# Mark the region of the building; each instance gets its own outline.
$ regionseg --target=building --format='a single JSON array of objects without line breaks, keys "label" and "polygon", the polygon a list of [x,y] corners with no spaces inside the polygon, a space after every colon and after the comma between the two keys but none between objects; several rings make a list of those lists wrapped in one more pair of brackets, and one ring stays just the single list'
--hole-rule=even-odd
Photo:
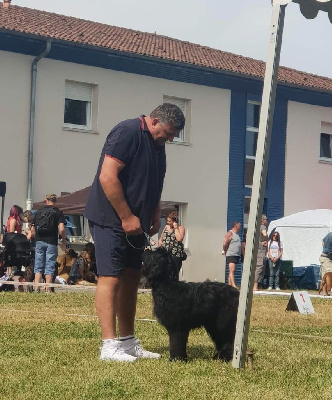
[{"label": "building", "polygon": [[[174,143],[167,144],[168,168],[162,200],[167,205],[175,205],[179,208],[183,224],[187,227],[186,244],[189,256],[184,268],[184,279],[191,280],[215,279],[223,281],[225,276],[221,242],[232,221],[239,220],[246,224],[249,208],[264,71],[264,62],[154,34],[140,32],[12,5],[8,1],[0,4],[0,62],[1,72],[0,113],[2,124],[1,134],[0,181],[7,181],[6,216],[11,205],[17,203],[25,208],[34,201],[42,200],[46,192],[73,192],[91,184],[104,140],[110,129],[121,120],[149,112],[163,101],[175,102],[184,110],[187,120],[186,126]],[[270,221],[300,210],[329,207],[332,199],[332,190],[328,184],[332,177],[331,137],[332,133],[332,80],[287,68],[280,67],[264,209]]]}]

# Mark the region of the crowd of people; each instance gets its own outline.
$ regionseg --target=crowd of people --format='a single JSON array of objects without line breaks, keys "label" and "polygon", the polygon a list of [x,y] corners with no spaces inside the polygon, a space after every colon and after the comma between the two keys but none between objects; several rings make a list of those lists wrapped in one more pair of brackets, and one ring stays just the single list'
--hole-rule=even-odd
[{"label": "crowd of people", "polygon": [[[97,281],[97,274],[94,245],[93,243],[86,243],[79,255],[71,248],[65,234],[65,219],[63,213],[56,206],[57,195],[48,193],[45,197],[45,205],[34,214],[30,210],[24,211],[18,204],[11,207],[8,219],[5,227],[3,241],[7,234],[18,234],[20,239],[16,241],[16,247],[7,243],[7,252],[15,252],[18,254],[7,254],[6,269],[0,270],[0,280],[9,280],[19,276],[19,281],[35,282],[34,291],[40,291],[39,283],[43,280],[49,284],[54,283],[88,285],[95,285]],[[58,255],[58,248],[59,240],[65,250],[63,254]],[[21,261],[22,265],[10,265],[10,260],[14,257],[17,263]],[[22,248],[22,242],[27,241],[30,246]],[[45,292],[52,291],[51,287],[45,286]],[[6,250],[1,253],[6,257]],[[23,248],[25,249],[25,254],[21,253]]]},{"label": "crowd of people", "polygon": [[[268,237],[267,226],[268,219],[264,213],[261,218],[260,232],[257,255],[253,290],[256,291],[262,287],[267,267],[269,274],[269,281],[268,290],[280,290],[279,280],[280,272],[281,260],[283,252],[283,246],[280,238],[280,234],[276,231],[274,229]],[[224,238],[222,255],[226,256],[226,266],[228,270],[228,284],[236,288],[235,279],[235,274],[237,266],[241,260],[243,262],[245,252],[246,236],[244,235],[242,242],[239,235],[241,228],[241,223],[237,221],[233,222],[232,227],[226,234]]]}]

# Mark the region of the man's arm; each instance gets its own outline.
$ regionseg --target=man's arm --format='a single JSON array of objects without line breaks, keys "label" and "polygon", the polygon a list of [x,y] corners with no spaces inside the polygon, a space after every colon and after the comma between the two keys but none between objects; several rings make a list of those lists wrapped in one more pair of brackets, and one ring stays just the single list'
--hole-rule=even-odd
[{"label": "man's arm", "polygon": [[231,232],[227,232],[227,234],[225,236],[223,243],[223,251],[226,253],[228,249],[230,243],[232,239],[232,234]]},{"label": "man's arm", "polygon": [[62,222],[60,222],[58,226],[59,233],[61,237],[63,245],[64,244],[66,244],[65,229],[65,224]]},{"label": "man's arm", "polygon": [[125,166],[126,165],[109,157],[105,157],[104,159],[99,178],[100,182],[106,196],[111,204],[114,208],[122,222],[122,226],[125,232],[130,235],[142,234],[142,230],[139,218],[133,215],[124,197],[122,185],[118,176]]}]

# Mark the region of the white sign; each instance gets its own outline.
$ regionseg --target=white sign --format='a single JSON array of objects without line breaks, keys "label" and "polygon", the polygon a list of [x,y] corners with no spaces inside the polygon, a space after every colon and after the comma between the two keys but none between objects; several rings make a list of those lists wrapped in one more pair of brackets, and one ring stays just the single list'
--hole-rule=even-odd
[{"label": "white sign", "polygon": [[297,292],[293,292],[286,308],[286,311],[297,311],[301,313],[302,314],[311,314],[315,313],[314,309],[309,296],[308,292],[304,291],[299,291]]}]

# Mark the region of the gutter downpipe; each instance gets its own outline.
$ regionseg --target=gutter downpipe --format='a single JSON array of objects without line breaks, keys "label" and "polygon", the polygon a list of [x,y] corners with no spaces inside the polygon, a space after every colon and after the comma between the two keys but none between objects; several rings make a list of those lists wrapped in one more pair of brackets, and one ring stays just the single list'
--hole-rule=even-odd
[{"label": "gutter downpipe", "polygon": [[35,114],[36,92],[37,70],[37,63],[43,58],[47,56],[51,49],[51,39],[47,39],[46,44],[45,50],[34,59],[31,66],[31,81],[30,104],[30,113],[29,136],[29,140],[28,163],[28,181],[27,190],[26,209],[31,211],[32,207],[32,186],[33,164],[34,136],[35,130]]}]

